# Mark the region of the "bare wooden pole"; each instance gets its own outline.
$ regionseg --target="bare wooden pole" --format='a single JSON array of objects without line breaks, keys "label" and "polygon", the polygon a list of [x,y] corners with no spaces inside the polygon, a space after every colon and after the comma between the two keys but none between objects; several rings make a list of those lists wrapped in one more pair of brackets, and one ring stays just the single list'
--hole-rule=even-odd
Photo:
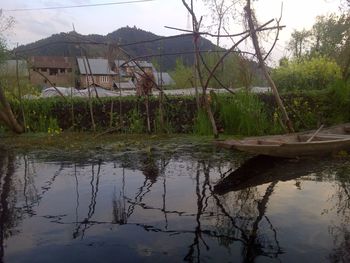
[{"label": "bare wooden pole", "polygon": [[[91,93],[89,85],[88,77],[89,77],[87,70],[87,68],[86,64],[85,59],[88,59],[87,58],[83,56],[82,59],[83,59],[83,63],[86,75],[86,79],[88,92],[88,99],[90,115],[91,120],[92,124],[93,131],[96,132],[96,127],[94,119],[93,108],[92,102]],[[91,76],[92,78],[94,77],[92,76]]]},{"label": "bare wooden pole", "polygon": [[200,35],[198,34],[200,27],[200,22],[202,21],[198,21],[193,8],[193,0],[191,0],[191,7],[187,4],[185,0],[182,0],[183,4],[191,15],[192,17],[192,23],[194,35],[193,39],[195,51],[195,63],[197,72],[202,89],[202,96],[204,107],[207,113],[210,123],[211,121],[213,135],[216,139],[218,136],[218,132],[215,120],[209,101],[208,102],[207,89],[208,85],[205,85],[204,82],[203,76],[200,67],[200,58],[199,43]]},{"label": "bare wooden pole", "polygon": [[[20,84],[19,75],[19,71],[18,58],[16,55],[16,76],[18,91],[18,93],[20,105],[22,116],[24,132],[26,132],[26,120],[24,110],[22,96],[21,88]],[[17,49],[18,47],[18,42],[17,44]]]},{"label": "bare wooden pole", "polygon": [[270,86],[273,92],[276,102],[282,113],[283,120],[289,132],[294,132],[294,129],[291,120],[290,120],[284,105],[279,95],[278,90],[268,71],[264,61],[264,59],[261,52],[257,35],[253,19],[253,14],[251,9],[250,0],[247,0],[247,4],[245,7],[245,11],[248,24],[250,31],[250,36],[251,36],[254,47],[259,64],[262,70],[264,75]]},{"label": "bare wooden pole", "polygon": [[[164,100],[163,84],[162,71],[162,57],[161,55],[162,47],[161,45],[159,52],[160,50],[159,65],[159,70],[160,72],[158,78],[158,86],[160,87],[159,96],[159,116],[160,128],[161,132],[164,132],[165,128],[164,121],[164,104],[163,106]],[[160,43],[163,44],[163,42]]]}]

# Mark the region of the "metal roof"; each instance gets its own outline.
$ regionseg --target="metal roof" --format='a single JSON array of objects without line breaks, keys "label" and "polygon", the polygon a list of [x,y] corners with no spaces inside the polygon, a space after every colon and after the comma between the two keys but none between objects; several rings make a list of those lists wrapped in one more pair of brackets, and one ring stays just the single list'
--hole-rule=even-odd
[{"label": "metal roof", "polygon": [[[161,84],[165,86],[169,86],[170,85],[175,84],[175,82],[167,72],[159,72],[153,71],[153,74],[155,78],[155,82]],[[160,83],[160,80],[162,80],[162,83]]]},{"label": "metal roof", "polygon": [[136,87],[134,83],[130,80],[126,82],[114,82],[114,85],[117,87],[115,88],[122,89],[136,89]]},{"label": "metal roof", "polygon": [[149,62],[145,61],[135,61],[137,62],[135,63],[134,61],[130,61],[125,64],[123,64],[127,61],[123,60],[115,60],[116,67],[117,65],[118,67],[122,65],[125,67],[127,66],[131,67],[135,67],[137,66],[136,64],[137,63],[140,67],[144,68],[149,67],[153,68],[153,64]]},{"label": "metal roof", "polygon": [[92,75],[116,75],[117,73],[111,70],[107,59],[100,58],[96,58],[92,59],[93,58],[88,58],[88,61],[85,57],[83,58],[77,58],[78,66],[80,74],[87,75],[85,74],[90,74],[89,69],[88,63],[86,62],[89,62],[91,70]]},{"label": "metal roof", "polygon": [[119,66],[123,65],[123,67],[128,67],[126,66],[130,67],[134,67],[137,65],[132,61],[130,61],[125,64],[123,64],[127,61],[123,60],[116,60],[114,61],[117,67],[121,67]]},{"label": "metal roof", "polygon": [[140,65],[139,66],[144,68],[149,67],[153,68],[153,64],[149,62],[145,61],[138,61],[136,62]]}]

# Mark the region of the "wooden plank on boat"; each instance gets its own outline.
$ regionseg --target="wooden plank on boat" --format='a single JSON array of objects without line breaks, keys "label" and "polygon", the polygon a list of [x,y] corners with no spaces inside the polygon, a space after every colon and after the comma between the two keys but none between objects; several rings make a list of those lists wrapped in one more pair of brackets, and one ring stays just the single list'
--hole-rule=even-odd
[{"label": "wooden plank on boat", "polygon": [[319,129],[307,140],[307,142],[311,142],[314,138],[321,130],[324,126],[325,125],[321,125]]}]

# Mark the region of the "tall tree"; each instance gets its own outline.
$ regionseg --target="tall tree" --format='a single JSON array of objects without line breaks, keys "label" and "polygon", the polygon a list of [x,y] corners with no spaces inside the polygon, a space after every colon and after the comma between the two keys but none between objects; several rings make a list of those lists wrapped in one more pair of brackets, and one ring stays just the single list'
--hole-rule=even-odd
[{"label": "tall tree", "polygon": [[311,32],[307,30],[304,29],[300,31],[294,30],[292,34],[291,35],[291,39],[288,44],[288,48],[292,51],[293,56],[299,59],[308,52],[308,45],[310,41]]},{"label": "tall tree", "polygon": [[324,56],[336,61],[342,70],[342,76],[345,81],[349,80],[350,76],[350,12],[348,10],[339,15],[333,14],[326,16],[321,16],[317,17],[316,21],[311,30],[306,30],[304,29],[300,31],[295,30],[292,34],[288,45],[290,50],[292,51],[293,57],[297,59],[304,58],[310,59],[319,56]]},{"label": "tall tree", "polygon": [[[13,132],[20,133],[24,132],[24,128],[23,127],[17,120],[14,114],[8,101],[7,101],[1,80],[0,81],[0,121],[13,131]],[[3,16],[2,12],[0,10],[0,63],[3,63],[5,59],[7,51],[6,50],[6,42],[3,33],[7,30],[13,26],[14,20],[12,17],[7,17]]]}]

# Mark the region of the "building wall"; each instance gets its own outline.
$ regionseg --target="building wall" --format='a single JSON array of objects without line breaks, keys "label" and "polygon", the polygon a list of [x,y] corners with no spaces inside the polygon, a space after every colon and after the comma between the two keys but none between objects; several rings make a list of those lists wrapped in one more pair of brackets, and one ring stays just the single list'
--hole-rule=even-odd
[{"label": "building wall", "polygon": [[41,67],[43,68],[39,68],[35,69],[38,70],[41,74],[37,72],[32,68],[31,68],[29,73],[30,75],[30,79],[31,83],[35,85],[46,86],[51,86],[51,84],[41,75],[44,75],[48,80],[49,78],[50,82],[57,86],[68,87],[73,87],[75,86],[75,82],[74,73],[72,68],[68,69],[63,69],[65,68],[60,69],[52,68],[47,68]]},{"label": "building wall", "polygon": [[[109,75],[95,75],[93,76],[95,84],[99,86],[107,89],[111,89],[113,88],[113,84],[116,79],[113,76]],[[92,81],[91,76],[81,75],[80,76],[80,80],[81,88],[85,88],[92,85],[93,82]]]}]

